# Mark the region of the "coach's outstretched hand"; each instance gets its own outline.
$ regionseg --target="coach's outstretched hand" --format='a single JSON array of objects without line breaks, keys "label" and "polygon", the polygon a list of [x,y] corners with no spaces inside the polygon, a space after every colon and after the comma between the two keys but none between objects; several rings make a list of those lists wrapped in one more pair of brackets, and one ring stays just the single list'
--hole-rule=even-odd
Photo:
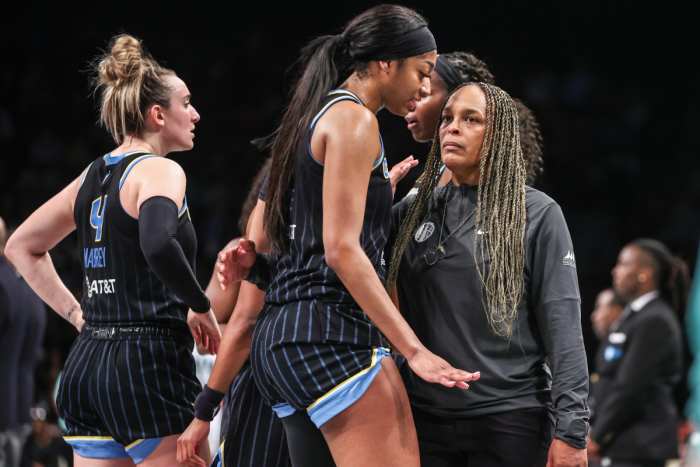
[{"label": "coach's outstretched hand", "polygon": [[480,377],[480,372],[476,372],[472,373],[454,368],[445,360],[423,347],[417,351],[413,356],[407,358],[407,362],[414,373],[427,382],[436,383],[450,388],[454,387],[464,389],[469,389],[469,382],[477,381]]},{"label": "coach's outstretched hand", "polygon": [[215,267],[219,284],[222,290],[226,290],[227,286],[233,283],[241,281],[247,277],[251,267],[255,264],[256,256],[255,245],[252,241],[242,238],[236,240],[224,249],[218,255]]},{"label": "coach's outstretched hand", "polygon": [[197,453],[197,449],[201,442],[207,438],[210,428],[210,422],[204,421],[197,418],[194,418],[188,427],[179,437],[177,441],[177,461],[187,466],[207,467],[206,463]]},{"label": "coach's outstretched hand", "polygon": [[205,353],[216,354],[218,350],[222,336],[222,334],[213,311],[211,309],[206,313],[199,313],[189,310],[187,317],[187,324],[199,349]]}]

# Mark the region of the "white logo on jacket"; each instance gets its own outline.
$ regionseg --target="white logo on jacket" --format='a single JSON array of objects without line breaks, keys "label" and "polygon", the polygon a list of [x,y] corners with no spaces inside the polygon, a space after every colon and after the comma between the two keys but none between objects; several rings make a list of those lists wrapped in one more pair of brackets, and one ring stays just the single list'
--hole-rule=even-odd
[{"label": "white logo on jacket", "polygon": [[575,268],[576,266],[575,255],[570,249],[564,256],[562,260],[562,264],[566,266],[569,266]]},{"label": "white logo on jacket", "polygon": [[421,243],[428,239],[435,231],[435,224],[432,222],[425,222],[417,229],[415,233],[414,238],[416,242]]}]

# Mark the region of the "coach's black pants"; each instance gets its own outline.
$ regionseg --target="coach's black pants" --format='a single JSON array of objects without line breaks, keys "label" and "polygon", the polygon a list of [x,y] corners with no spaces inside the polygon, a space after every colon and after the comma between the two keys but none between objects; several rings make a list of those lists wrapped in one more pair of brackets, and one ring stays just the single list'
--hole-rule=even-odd
[{"label": "coach's black pants", "polygon": [[612,459],[608,467],[663,467],[666,465],[666,461],[662,460],[638,460],[640,461],[624,460],[617,461]]},{"label": "coach's black pants", "polygon": [[455,419],[447,419],[428,414],[413,407],[413,411],[418,437],[422,467],[545,467],[552,429],[546,409],[542,408],[517,410],[479,417]]},{"label": "coach's black pants", "polygon": [[288,444],[292,467],[334,467],[335,465],[329,449],[321,432],[313,423],[306,413],[297,410],[295,413],[281,419],[283,424]]}]

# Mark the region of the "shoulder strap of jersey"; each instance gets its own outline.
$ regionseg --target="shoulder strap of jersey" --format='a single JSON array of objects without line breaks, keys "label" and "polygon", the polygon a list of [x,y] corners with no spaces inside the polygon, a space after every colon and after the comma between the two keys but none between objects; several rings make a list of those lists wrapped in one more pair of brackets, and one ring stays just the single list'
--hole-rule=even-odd
[{"label": "shoulder strap of jersey", "polygon": [[125,161],[123,161],[126,165],[123,169],[120,177],[118,187],[120,191],[130,172],[137,164],[146,159],[156,157],[160,157],[153,154],[147,153],[135,153],[128,156]]}]

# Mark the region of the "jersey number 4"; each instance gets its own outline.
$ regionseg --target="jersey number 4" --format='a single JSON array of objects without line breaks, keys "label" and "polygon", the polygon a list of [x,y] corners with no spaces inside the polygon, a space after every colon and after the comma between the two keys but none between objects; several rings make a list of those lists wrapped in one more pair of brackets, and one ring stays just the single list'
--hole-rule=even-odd
[{"label": "jersey number 4", "polygon": [[104,218],[104,214],[107,202],[108,194],[98,198],[93,201],[91,206],[90,221],[91,226],[96,230],[95,241],[100,243],[102,235],[102,230]]}]

